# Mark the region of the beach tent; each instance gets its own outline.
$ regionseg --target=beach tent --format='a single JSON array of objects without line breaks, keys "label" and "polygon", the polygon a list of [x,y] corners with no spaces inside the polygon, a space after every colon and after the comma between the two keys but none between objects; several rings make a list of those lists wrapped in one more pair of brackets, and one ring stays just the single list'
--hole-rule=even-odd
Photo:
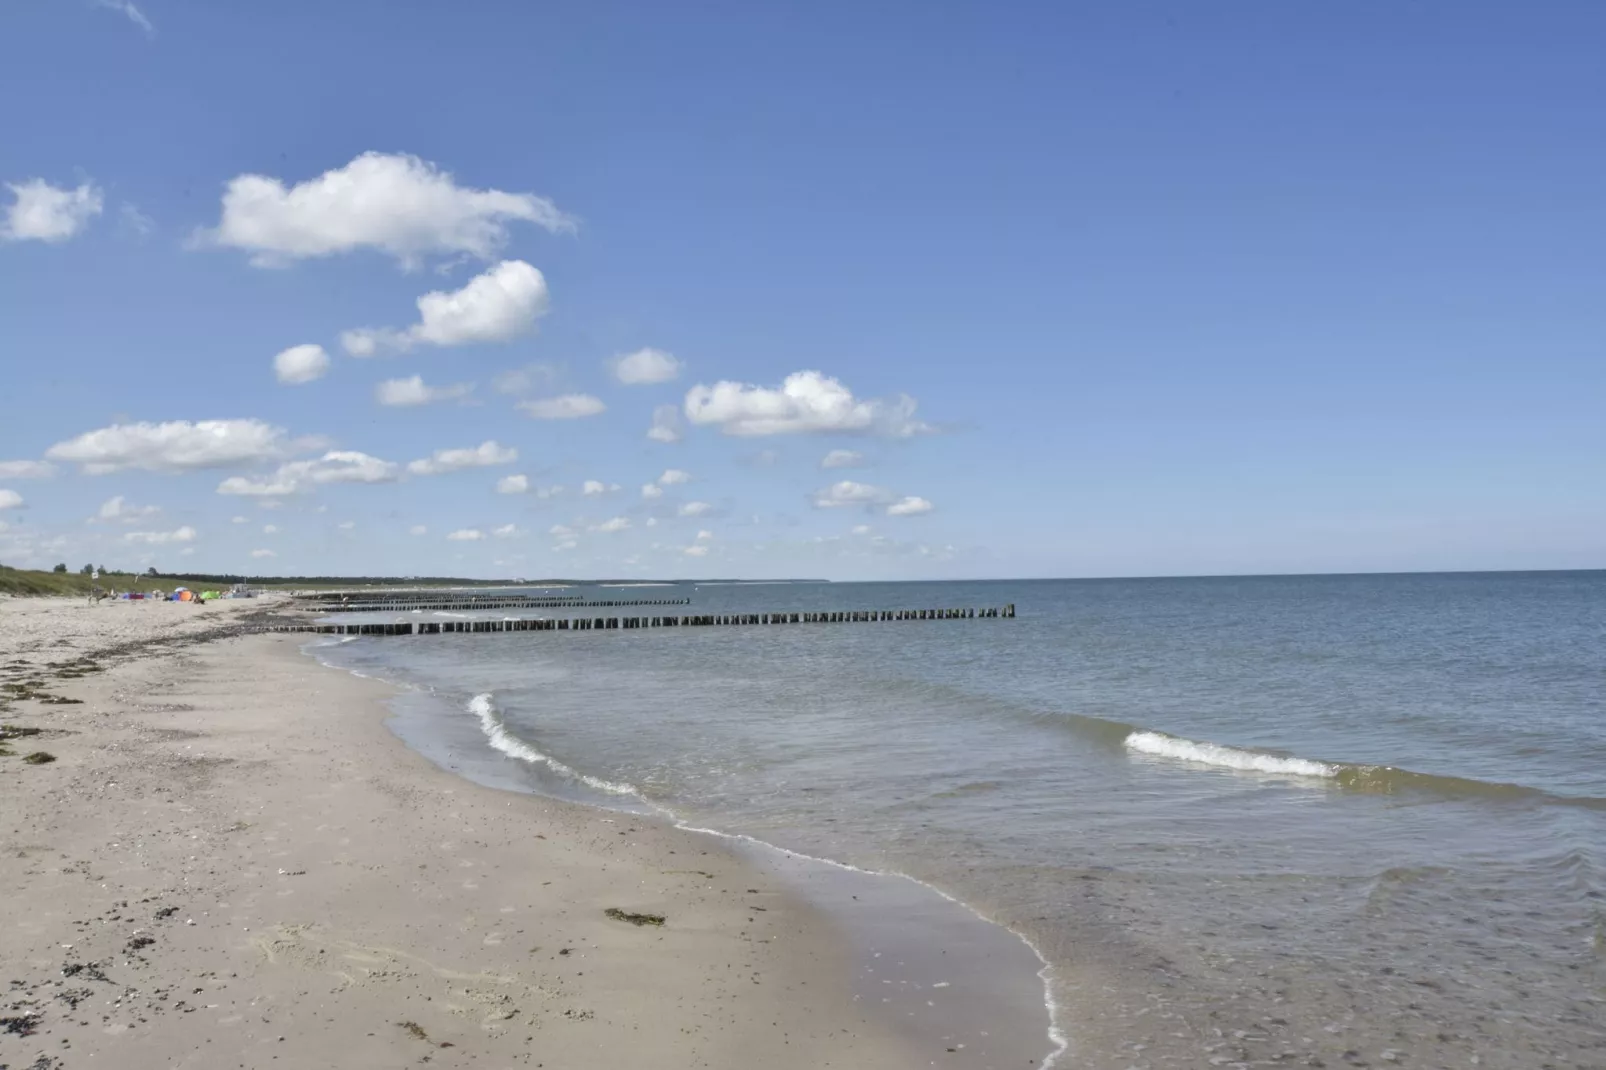
[{"label": "beach tent", "polygon": [[220,593],[216,591],[207,591],[202,593],[200,597],[204,601],[208,601],[217,599],[221,597]]}]

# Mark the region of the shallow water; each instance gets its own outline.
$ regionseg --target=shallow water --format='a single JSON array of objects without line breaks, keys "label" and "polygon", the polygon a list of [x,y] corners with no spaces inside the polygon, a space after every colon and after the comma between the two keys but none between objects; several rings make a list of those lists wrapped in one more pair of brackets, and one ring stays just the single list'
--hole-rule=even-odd
[{"label": "shallow water", "polygon": [[1105,1068],[1235,1065],[1606,1066],[1606,1056],[1606,573],[700,587],[688,612],[1018,605],[1018,619],[435,637],[352,642],[328,649],[330,660],[428,688],[430,717],[473,735],[460,760],[517,765],[530,787],[586,801],[665,807],[689,822],[928,882],[1027,936],[1052,965],[1051,988],[1072,1047],[1059,1065]]}]

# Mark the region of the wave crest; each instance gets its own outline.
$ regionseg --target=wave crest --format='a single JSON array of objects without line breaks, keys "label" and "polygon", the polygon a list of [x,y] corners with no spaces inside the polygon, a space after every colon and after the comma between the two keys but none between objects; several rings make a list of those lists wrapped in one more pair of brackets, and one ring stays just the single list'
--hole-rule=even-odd
[{"label": "wave crest", "polygon": [[545,765],[554,772],[609,794],[639,796],[639,792],[633,785],[608,781],[582,773],[536,748],[510,731],[496,710],[491,693],[483,693],[473,697],[468,704],[469,711],[477,716],[489,744],[495,749],[518,760]]},{"label": "wave crest", "polygon": [[1200,742],[1146,730],[1138,730],[1129,734],[1124,741],[1125,748],[1139,753],[1222,768],[1253,772],[1332,779],[1338,776],[1339,768],[1328,763],[1296,757],[1285,757],[1206,742]]}]

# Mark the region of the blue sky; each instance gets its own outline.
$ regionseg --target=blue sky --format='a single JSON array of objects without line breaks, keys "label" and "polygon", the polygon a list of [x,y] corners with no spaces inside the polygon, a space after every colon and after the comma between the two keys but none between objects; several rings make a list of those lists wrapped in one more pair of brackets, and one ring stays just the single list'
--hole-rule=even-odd
[{"label": "blue sky", "polygon": [[0,147],[0,562],[280,573],[891,578],[1606,566],[1606,253],[1606,6],[1555,4],[730,5],[83,2],[18,0],[0,9],[0,97],[11,102]]}]

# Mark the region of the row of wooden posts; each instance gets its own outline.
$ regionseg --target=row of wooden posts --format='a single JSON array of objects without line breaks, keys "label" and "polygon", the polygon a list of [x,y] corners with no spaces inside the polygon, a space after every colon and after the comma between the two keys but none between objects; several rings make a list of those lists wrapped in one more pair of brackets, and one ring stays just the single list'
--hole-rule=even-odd
[{"label": "row of wooden posts", "polygon": [[539,599],[510,596],[498,598],[473,598],[457,601],[434,600],[361,602],[342,605],[337,603],[318,603],[305,605],[299,608],[322,613],[333,612],[396,612],[441,610],[554,609],[653,606],[685,605],[691,603],[689,598],[647,600],[606,600],[582,601]]},{"label": "row of wooden posts", "polygon": [[1015,618],[1015,606],[1011,604],[1002,607],[916,610],[789,612],[671,616],[588,618],[513,618],[497,620],[413,621],[364,624],[275,625],[266,630],[279,633],[307,633],[358,636],[387,636],[441,634],[470,634],[537,631],[573,631],[680,627],[879,622]]}]

